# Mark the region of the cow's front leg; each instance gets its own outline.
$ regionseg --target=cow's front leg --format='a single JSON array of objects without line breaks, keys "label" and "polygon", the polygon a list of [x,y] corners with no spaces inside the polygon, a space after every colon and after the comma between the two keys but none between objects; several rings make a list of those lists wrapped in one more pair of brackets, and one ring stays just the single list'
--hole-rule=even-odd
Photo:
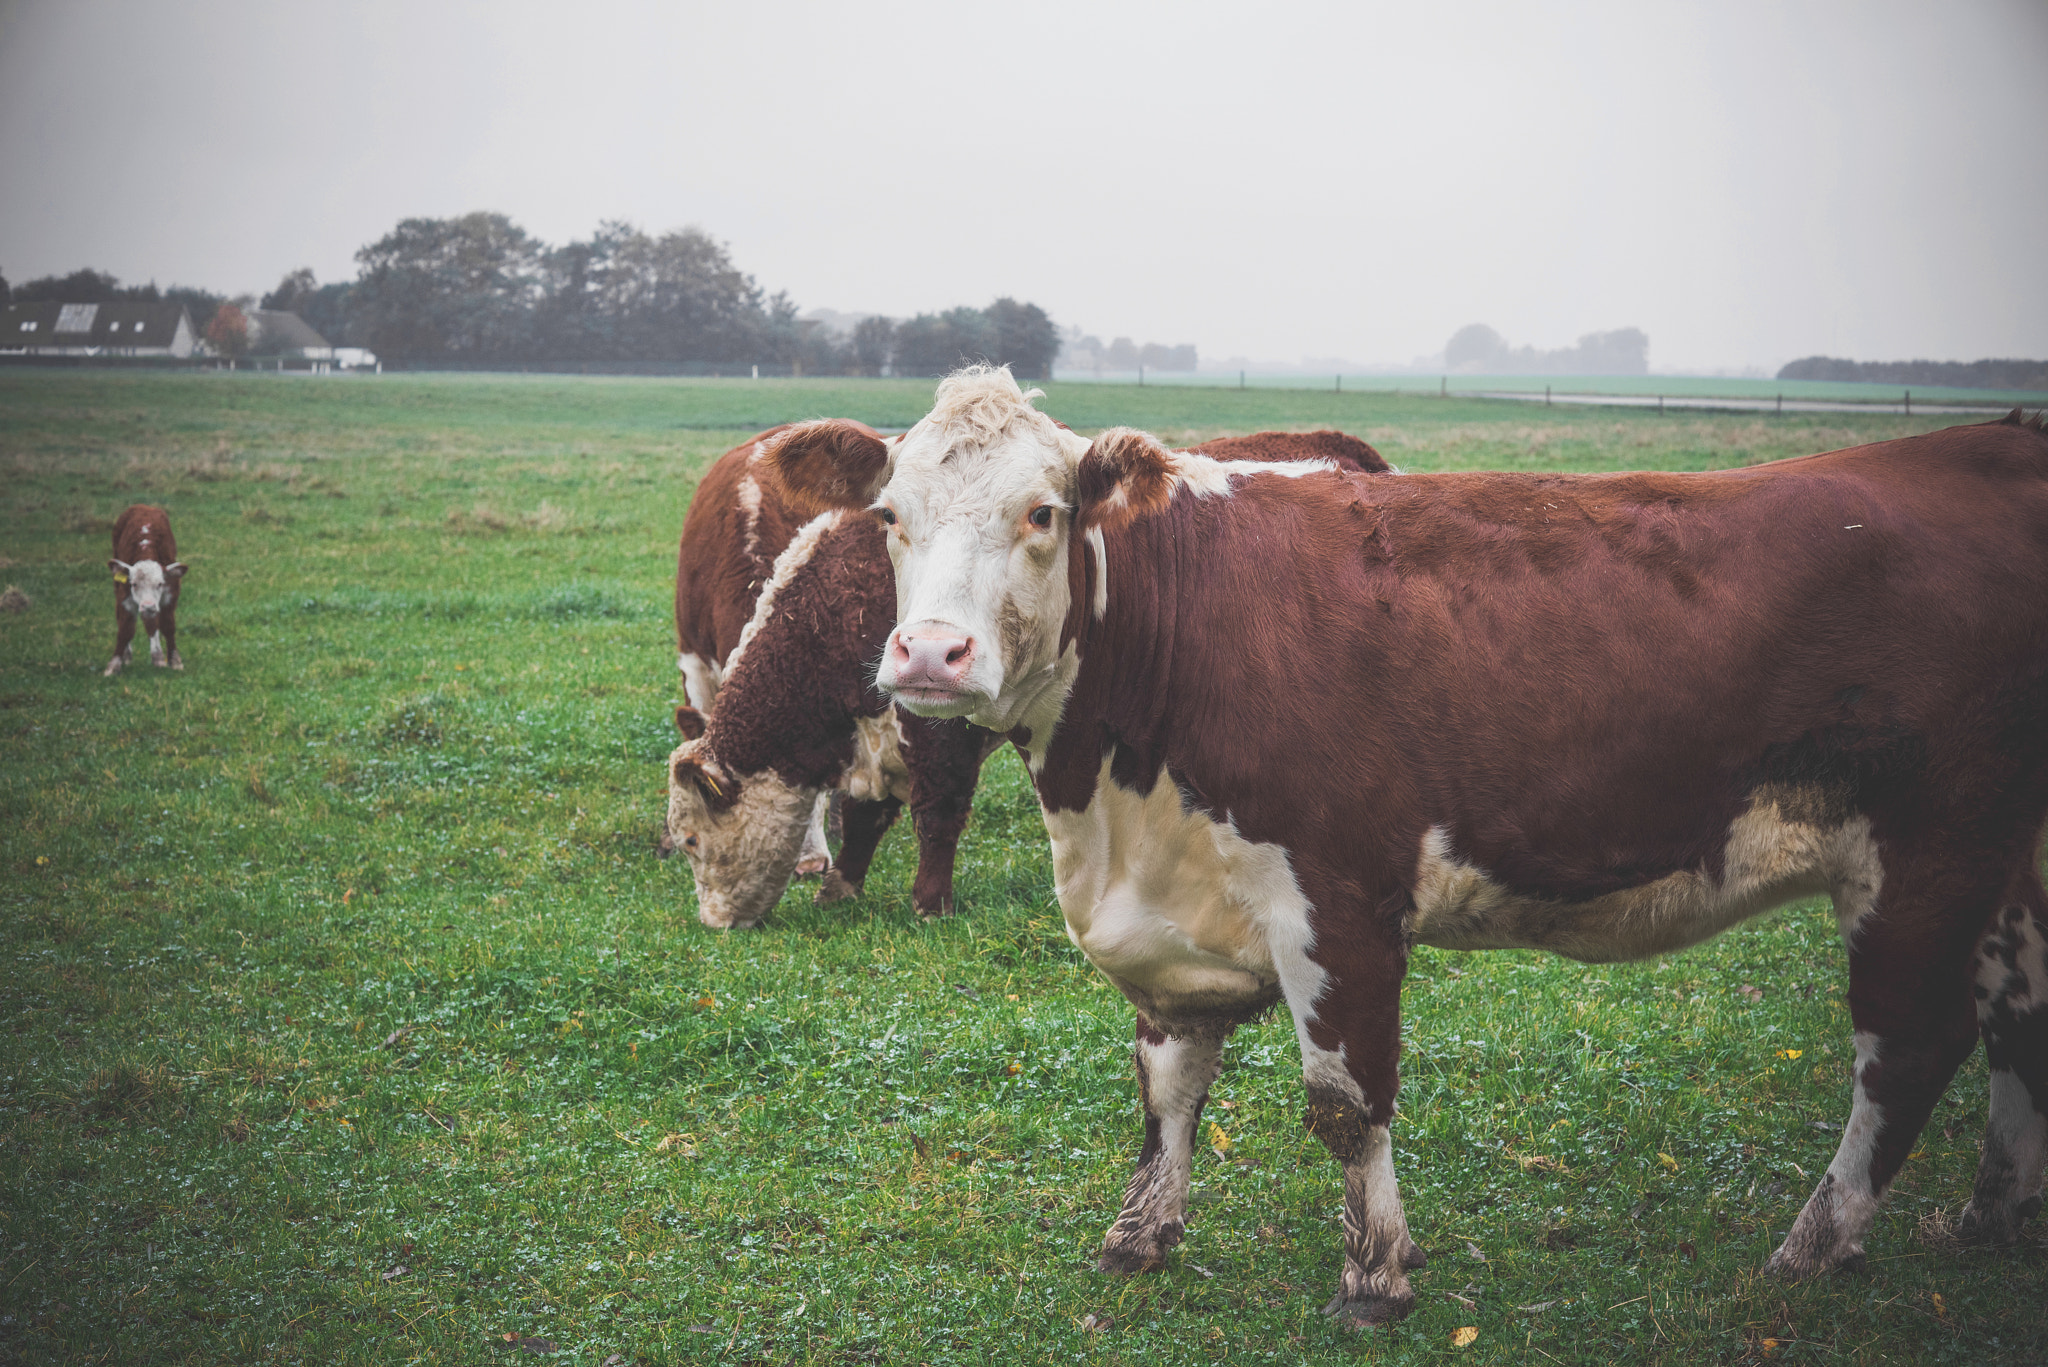
[{"label": "cow's front leg", "polygon": [[[1393,1167],[1390,1125],[1395,1113],[1400,1039],[1400,989],[1408,958],[1395,921],[1382,929],[1361,916],[1350,919],[1348,937],[1312,935],[1310,908],[1305,901],[1289,914],[1273,916],[1270,946],[1301,1045],[1308,1104],[1306,1126],[1341,1164],[1344,1182],[1343,1220],[1345,1259],[1338,1292],[1324,1311],[1346,1327],[1360,1328],[1397,1321],[1412,1311],[1416,1298],[1406,1274],[1427,1264],[1426,1253],[1411,1239]],[[1334,886],[1328,890],[1332,905],[1341,894]],[[1310,950],[1321,939],[1331,947]]]},{"label": "cow's front leg", "polygon": [[819,794],[815,803],[795,867],[795,877],[802,878],[823,875],[832,865],[832,857],[827,839],[825,825],[833,790],[827,789]]},{"label": "cow's front leg", "polygon": [[160,615],[162,640],[169,668],[175,671],[180,671],[184,668],[182,658],[176,646],[175,619],[175,609],[167,608]]},{"label": "cow's front leg", "polygon": [[168,659],[165,648],[164,639],[159,624],[153,624],[149,634],[150,661],[153,666],[163,668],[168,666]]},{"label": "cow's front leg", "polygon": [[1145,1141],[1118,1217],[1106,1235],[1097,1266],[1106,1273],[1133,1274],[1164,1267],[1168,1251],[1182,1239],[1198,1121],[1211,1085],[1219,1073],[1222,1047],[1233,1027],[1227,1024],[1179,1036],[1164,1035],[1141,1014],[1137,1019],[1135,1059],[1145,1119]]},{"label": "cow's front leg", "polygon": [[1961,1220],[1961,1237],[1976,1243],[2010,1243],[2018,1238],[2022,1226],[2042,1209],[2044,1167],[2048,1167],[2048,903],[2037,871],[2028,867],[1987,929],[1978,948],[1974,985],[1979,1024],[1990,1070],[1990,1110],[1974,1192]]},{"label": "cow's front leg", "polygon": [[920,853],[912,893],[913,905],[921,916],[947,916],[954,912],[953,878],[958,845],[968,821],[982,761],[990,749],[991,734],[957,719],[938,720],[916,717],[899,709],[896,714],[901,739],[899,749],[909,775],[911,805]]},{"label": "cow's front leg", "polygon": [[117,638],[112,656],[102,675],[109,678],[119,672],[130,662],[132,642],[136,626],[136,616],[117,604]]},{"label": "cow's front leg", "polygon": [[899,814],[901,803],[891,797],[879,802],[848,798],[843,806],[843,838],[837,859],[825,875],[815,899],[818,904],[829,904],[859,896],[879,843]]}]

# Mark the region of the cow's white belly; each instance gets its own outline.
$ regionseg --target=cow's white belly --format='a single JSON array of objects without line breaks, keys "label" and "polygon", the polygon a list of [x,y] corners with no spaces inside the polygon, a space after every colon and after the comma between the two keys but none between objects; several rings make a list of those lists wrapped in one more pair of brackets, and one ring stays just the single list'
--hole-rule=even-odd
[{"label": "cow's white belly", "polygon": [[1845,939],[1875,904],[1883,871],[1866,816],[1828,822],[1799,817],[1819,805],[1797,793],[1763,793],[1730,826],[1719,879],[1702,870],[1681,871],[1651,883],[1576,903],[1521,896],[1493,881],[1484,870],[1458,859],[1443,828],[1431,828],[1422,841],[1409,933],[1416,942],[1451,949],[1542,948],[1590,963],[1641,958],[1696,944],[1749,917],[1798,897],[1830,893]]},{"label": "cow's white belly", "polygon": [[1282,847],[1245,841],[1232,826],[1186,807],[1172,778],[1163,772],[1145,797],[1115,784],[1105,759],[1089,808],[1046,815],[1058,894],[1070,938],[1095,965],[1157,1022],[1188,1022],[1243,1015],[1276,999],[1281,983],[1274,961],[1274,940],[1287,951],[1306,940],[1306,906]]}]

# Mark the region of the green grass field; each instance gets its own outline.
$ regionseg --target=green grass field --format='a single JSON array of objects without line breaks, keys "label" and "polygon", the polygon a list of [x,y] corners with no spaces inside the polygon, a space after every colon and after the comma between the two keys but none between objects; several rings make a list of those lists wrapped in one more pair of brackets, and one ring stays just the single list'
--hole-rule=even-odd
[{"label": "green grass field", "polygon": [[[1946,1236],[1973,1174],[1987,1091],[1981,1061],[1965,1067],[1877,1225],[1867,1273],[1784,1287],[1756,1272],[1831,1155],[1850,1094],[1843,959],[1825,908],[1801,905],[1668,961],[1592,968],[1531,954],[1415,955],[1397,1158],[1413,1231],[1433,1255],[1414,1316],[1392,1331],[1347,1336],[1320,1317],[1340,1270],[1339,1173],[1304,1129],[1296,1047],[1279,1015],[1239,1032],[1205,1124],[1189,1236],[1165,1273],[1117,1282],[1091,1270],[1140,1141],[1126,1007],[1062,934],[1036,805],[1012,756],[991,762],[961,856],[958,918],[920,925],[907,904],[913,845],[892,833],[862,901],[819,911],[796,889],[762,933],[715,934],[696,923],[687,866],[654,858],[677,682],[669,611],[675,538],[695,480],[716,454],[760,425],[827,413],[904,426],[929,400],[926,383],[424,377],[343,378],[0,372],[0,579],[30,599],[0,629],[0,1362],[510,1363],[550,1344],[559,1363],[2040,1362],[2048,1353],[2043,1229],[2020,1249],[1958,1252]],[[1722,467],[1928,429],[1940,420],[1571,411],[1381,395],[1063,386],[1045,404],[1079,430],[1127,422],[1179,439],[1268,427],[1342,426],[1408,469]],[[180,609],[183,675],[139,666],[104,681],[114,620],[105,564],[112,515],[135,500],[167,504],[190,575]]]}]

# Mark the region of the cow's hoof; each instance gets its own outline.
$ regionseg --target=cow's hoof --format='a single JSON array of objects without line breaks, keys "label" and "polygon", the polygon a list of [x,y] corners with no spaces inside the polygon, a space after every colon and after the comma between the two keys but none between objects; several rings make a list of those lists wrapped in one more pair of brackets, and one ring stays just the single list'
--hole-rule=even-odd
[{"label": "cow's hoof", "polygon": [[1159,1271],[1167,1264],[1167,1248],[1158,1244],[1105,1244],[1098,1258],[1097,1267],[1100,1272],[1111,1275],[1127,1276]]},{"label": "cow's hoof", "polygon": [[103,677],[112,677],[118,674],[121,670],[123,666],[122,661],[117,658],[109,662],[103,671]]},{"label": "cow's hoof", "polygon": [[940,901],[938,905],[929,907],[920,905],[916,909],[921,919],[930,920],[951,917],[954,913],[954,903],[950,896]]},{"label": "cow's hoof", "polygon": [[815,895],[815,904],[826,905],[858,898],[862,889],[848,881],[837,868],[827,870]]},{"label": "cow's hoof", "polygon": [[795,876],[799,879],[822,876],[832,867],[828,856],[812,855],[799,860],[795,867]]},{"label": "cow's hoof", "polygon": [[1859,1246],[1833,1256],[1802,1256],[1789,1252],[1789,1241],[1772,1254],[1762,1269],[1765,1276],[1785,1281],[1803,1281],[1833,1272],[1856,1273],[1866,1270],[1866,1252]]},{"label": "cow's hoof", "polygon": [[175,671],[181,671],[185,668],[181,657],[177,652],[173,651],[169,658],[169,668]]},{"label": "cow's hoof", "polygon": [[1340,1327],[1357,1330],[1392,1324],[1406,1317],[1415,1307],[1415,1295],[1410,1292],[1400,1295],[1372,1294],[1350,1298],[1340,1294],[1324,1307],[1323,1313]]},{"label": "cow's hoof", "polygon": [[1981,1211],[1973,1204],[1966,1208],[1958,1222],[1957,1239],[1966,1244],[1992,1246],[2013,1244],[2020,1239],[2022,1227],[2042,1209],[2042,1198],[2038,1195],[2013,1205],[2003,1212],[1997,1210]]}]

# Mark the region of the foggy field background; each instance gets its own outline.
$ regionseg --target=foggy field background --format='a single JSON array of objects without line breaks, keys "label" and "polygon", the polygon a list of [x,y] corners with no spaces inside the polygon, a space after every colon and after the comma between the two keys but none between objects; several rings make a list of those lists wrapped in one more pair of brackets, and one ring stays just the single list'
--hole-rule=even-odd
[{"label": "foggy field background", "polygon": [[[1239,1032],[1204,1123],[1189,1236],[1163,1274],[1116,1282],[1091,1269],[1142,1137],[1129,1058],[1131,1012],[1063,936],[1036,802],[1008,751],[989,764],[960,859],[957,918],[921,925],[908,906],[914,844],[893,832],[859,902],[817,910],[799,884],[761,933],[713,934],[696,923],[687,866],[654,858],[678,684],[670,610],[676,538],[694,483],[716,454],[767,424],[826,414],[903,427],[928,407],[929,381],[714,381],[412,375],[375,378],[0,372],[0,580],[29,599],[0,629],[0,1331],[0,1361],[506,1363],[546,1346],[558,1363],[1427,1362],[1700,1363],[2031,1362],[2048,1353],[2042,1227],[2019,1250],[1956,1252],[1946,1236],[1969,1191],[1986,1104],[1981,1057],[1964,1068],[1873,1232],[1868,1272],[1787,1288],[1756,1273],[1831,1156],[1849,1100],[1845,967],[1829,911],[1806,903],[1668,960],[1592,968],[1527,953],[1415,955],[1396,1160],[1415,1236],[1432,1254],[1415,1315],[1389,1333],[1341,1335],[1320,1317],[1340,1268],[1339,1171],[1302,1129],[1298,1052],[1282,1014]],[[1053,384],[1043,407],[1081,431],[1129,422],[1179,442],[1270,427],[1342,427],[1406,470],[1719,468],[1933,429],[1948,418],[1583,411],[1387,394]],[[97,675],[113,644],[107,527],[129,501],[165,503],[190,572],[178,614],[186,670]]]}]

